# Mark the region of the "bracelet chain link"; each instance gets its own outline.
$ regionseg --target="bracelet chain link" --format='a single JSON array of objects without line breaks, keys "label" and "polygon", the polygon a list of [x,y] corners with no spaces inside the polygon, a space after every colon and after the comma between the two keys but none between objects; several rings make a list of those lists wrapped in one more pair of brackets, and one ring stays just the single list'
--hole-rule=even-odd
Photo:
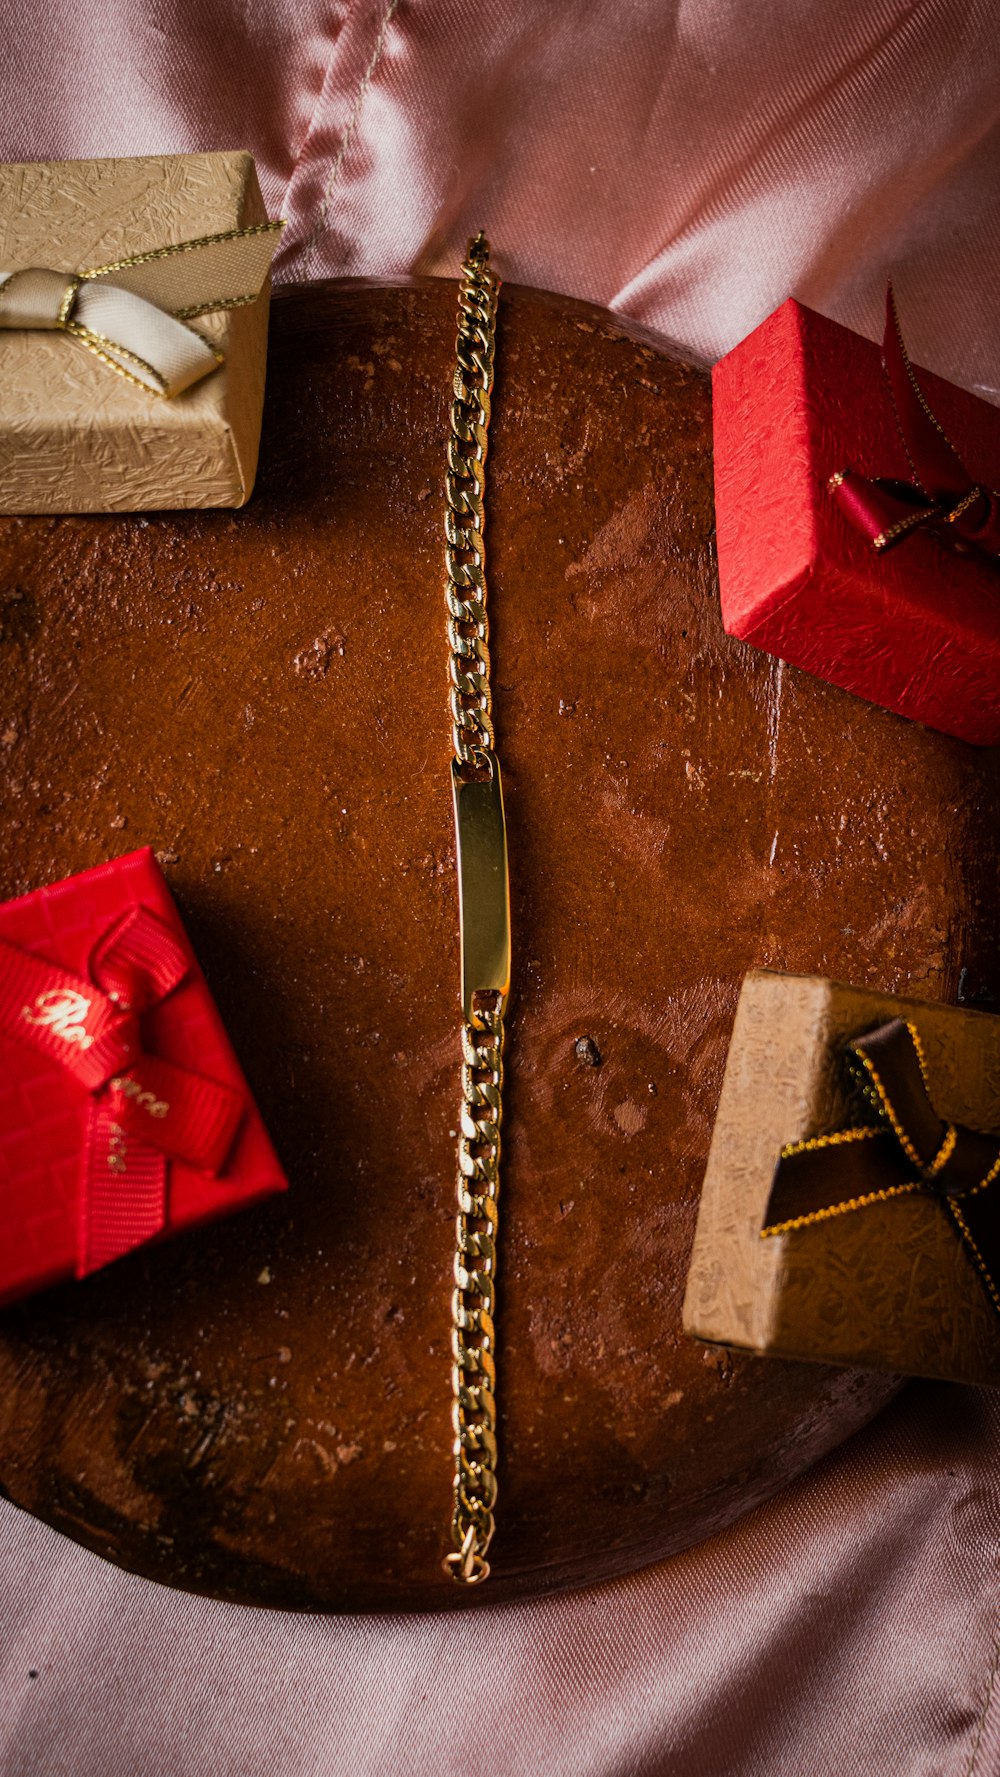
[{"label": "bracelet chain link", "polygon": [[[502,994],[478,994],[466,1007],[463,1019],[456,1239],[452,1309],[452,1409],[455,1473],[451,1548],[443,1564],[456,1583],[471,1585],[484,1581],[491,1571],[486,1556],[494,1531],[497,1455],[495,1340],[495,1284],[503,1072],[504,1016]],[[493,381],[498,280],[490,268],[488,243],[482,233],[470,242],[462,268],[446,484],[446,597],[450,659],[450,701],[455,769],[461,778],[473,781],[489,769],[493,742],[484,542],[484,484]]]}]

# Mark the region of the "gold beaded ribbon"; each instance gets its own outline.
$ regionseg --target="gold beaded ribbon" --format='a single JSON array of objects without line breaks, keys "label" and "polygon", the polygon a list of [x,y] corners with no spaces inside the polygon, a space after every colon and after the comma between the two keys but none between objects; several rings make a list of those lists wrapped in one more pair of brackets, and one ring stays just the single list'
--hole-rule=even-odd
[{"label": "gold beaded ribbon", "polygon": [[0,331],[60,331],[79,341],[111,369],[155,395],[173,398],[215,370],[225,360],[222,352],[188,323],[195,316],[254,303],[262,290],[284,222],[276,220],[153,249],[98,267],[70,272],[39,267],[0,272]]},{"label": "gold beaded ribbon", "polygon": [[867,537],[876,551],[883,551],[923,528],[930,528],[940,539],[963,547],[971,545],[992,559],[1000,558],[1000,493],[977,482],[933,412],[917,378],[907,352],[890,281],[887,289],[882,361],[899,435],[911,470],[911,482],[864,475],[846,466],[830,477],[828,487],[849,521]]},{"label": "gold beaded ribbon", "polygon": [[924,1051],[915,1024],[895,1018],[854,1039],[843,1052],[847,1070],[877,1119],[783,1147],[774,1175],[760,1238],[784,1234],[894,1198],[919,1192],[932,1196],[952,1222],[997,1314],[1000,1306],[1000,1138],[940,1119],[931,1100]]}]

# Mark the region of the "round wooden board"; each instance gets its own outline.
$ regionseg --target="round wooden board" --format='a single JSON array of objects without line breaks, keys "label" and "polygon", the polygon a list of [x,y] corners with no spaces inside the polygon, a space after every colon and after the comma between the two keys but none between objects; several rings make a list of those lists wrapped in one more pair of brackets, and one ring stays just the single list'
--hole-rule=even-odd
[{"label": "round wooden board", "polygon": [[992,976],[997,781],[995,760],[863,704],[723,636],[712,543],[709,378],[598,309],[520,289],[503,292],[489,473],[489,531],[496,713],[511,836],[516,959],[501,1225],[500,1396],[503,1460],[493,1579],[470,1598],[443,1576],[451,1491],[449,1342],[458,1056],[457,944],[442,567],[442,481],[454,334],[455,286],[430,282],[405,287],[328,285],[276,299],[260,481],[246,511],[0,522],[4,741],[10,777],[0,883],[6,897],[147,842],[155,846],[293,1185],[287,1198],[143,1253],[0,1316],[0,1481],[12,1499],[111,1560],[161,1582],[243,1601],[317,1610],[446,1606],[573,1586],[632,1569],[706,1536],[773,1492],[868,1419],[895,1387],[892,1378],[735,1356],[685,1338],[679,1313],[697,1200],[741,974],[763,964],[941,998]]}]

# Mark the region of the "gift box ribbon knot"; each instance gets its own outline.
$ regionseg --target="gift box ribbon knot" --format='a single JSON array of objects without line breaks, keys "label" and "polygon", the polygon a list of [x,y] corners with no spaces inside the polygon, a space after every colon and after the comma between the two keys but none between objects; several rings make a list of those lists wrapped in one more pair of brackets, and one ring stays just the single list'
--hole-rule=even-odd
[{"label": "gift box ribbon knot", "polygon": [[931,1195],[950,1218],[996,1312],[1000,1315],[1000,1138],[940,1119],[931,1100],[924,1054],[918,1030],[912,1023],[896,1018],[854,1039],[843,1052],[847,1070],[876,1116],[876,1122],[856,1125],[783,1147],[773,1178],[761,1238],[776,1236],[905,1195],[921,1192]]},{"label": "gift box ribbon knot", "polygon": [[890,546],[920,528],[931,527],[951,541],[971,544],[990,557],[1000,556],[1000,495],[977,484],[931,409],[921,389],[908,356],[890,282],[887,291],[882,359],[899,432],[913,477],[910,482],[884,477],[867,477],[848,468],[837,471],[828,484],[850,523],[863,532],[878,551]]},{"label": "gift box ribbon knot", "polygon": [[153,1237],[165,1226],[167,1172],[172,1159],[214,1176],[222,1169],[245,1109],[240,1092],[143,1049],[141,1016],[181,985],[190,970],[186,953],[166,924],[144,906],[126,913],[103,933],[90,954],[87,980],[0,939],[0,1028],[9,1039],[31,1045],[63,1068],[91,1097],[84,1148],[77,1245],[77,1276],[83,1276]]},{"label": "gift box ribbon knot", "polygon": [[261,292],[284,222],[274,221],[190,240],[125,257],[105,266],[68,272],[39,267],[0,272],[0,330],[59,330],[77,339],[109,367],[154,394],[172,398],[216,369],[225,355],[187,323],[192,317],[253,303]]}]

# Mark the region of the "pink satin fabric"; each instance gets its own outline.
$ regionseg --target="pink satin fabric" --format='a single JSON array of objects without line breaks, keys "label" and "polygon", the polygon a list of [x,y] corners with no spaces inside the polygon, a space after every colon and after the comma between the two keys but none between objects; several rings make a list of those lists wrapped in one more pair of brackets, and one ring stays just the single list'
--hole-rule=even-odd
[{"label": "pink satin fabric", "polygon": [[[0,33],[0,159],[246,147],[255,151],[271,213],[289,216],[279,276],[452,274],[467,235],[484,224],[505,277],[589,297],[636,316],[708,359],[727,349],[790,293],[878,338],[886,276],[893,275],[913,359],[1000,400],[1000,31],[992,0],[797,0],[497,1],[487,8],[443,0],[66,0],[8,0]],[[296,1618],[236,1609],[162,1590],[112,1569],[8,1507],[0,1508],[0,1766],[6,1777],[228,1777],[259,1771],[290,1777],[436,1777],[488,1771],[495,1777],[986,1777],[1000,1769],[1000,1650],[996,1614],[1000,1397],[923,1384],[794,1487],[709,1544],[615,1585],[555,1600],[434,1618]]]},{"label": "pink satin fabric", "polygon": [[247,147],[255,152],[270,213],[289,217],[278,273],[285,278],[425,272],[451,276],[468,235],[484,225],[506,278],[583,296],[626,312],[710,359],[724,352],[790,293],[878,339],[887,274],[893,274],[912,358],[1000,399],[995,344],[1000,328],[1000,35],[994,0],[728,0],[563,0],[549,6],[515,0],[231,0],[7,1],[0,31],[0,158],[9,159]]},{"label": "pink satin fabric", "polygon": [[1000,1702],[996,1605],[1000,1396],[931,1384],[914,1386],[869,1429],[777,1499],[700,1548],[622,1581],[571,1596],[444,1617],[300,1618],[221,1605],[167,1591],[120,1573],[9,1508],[0,1508],[3,1650],[0,1654],[0,1765],[5,1777],[535,1777],[963,1777],[991,1777],[1000,1767]]}]

